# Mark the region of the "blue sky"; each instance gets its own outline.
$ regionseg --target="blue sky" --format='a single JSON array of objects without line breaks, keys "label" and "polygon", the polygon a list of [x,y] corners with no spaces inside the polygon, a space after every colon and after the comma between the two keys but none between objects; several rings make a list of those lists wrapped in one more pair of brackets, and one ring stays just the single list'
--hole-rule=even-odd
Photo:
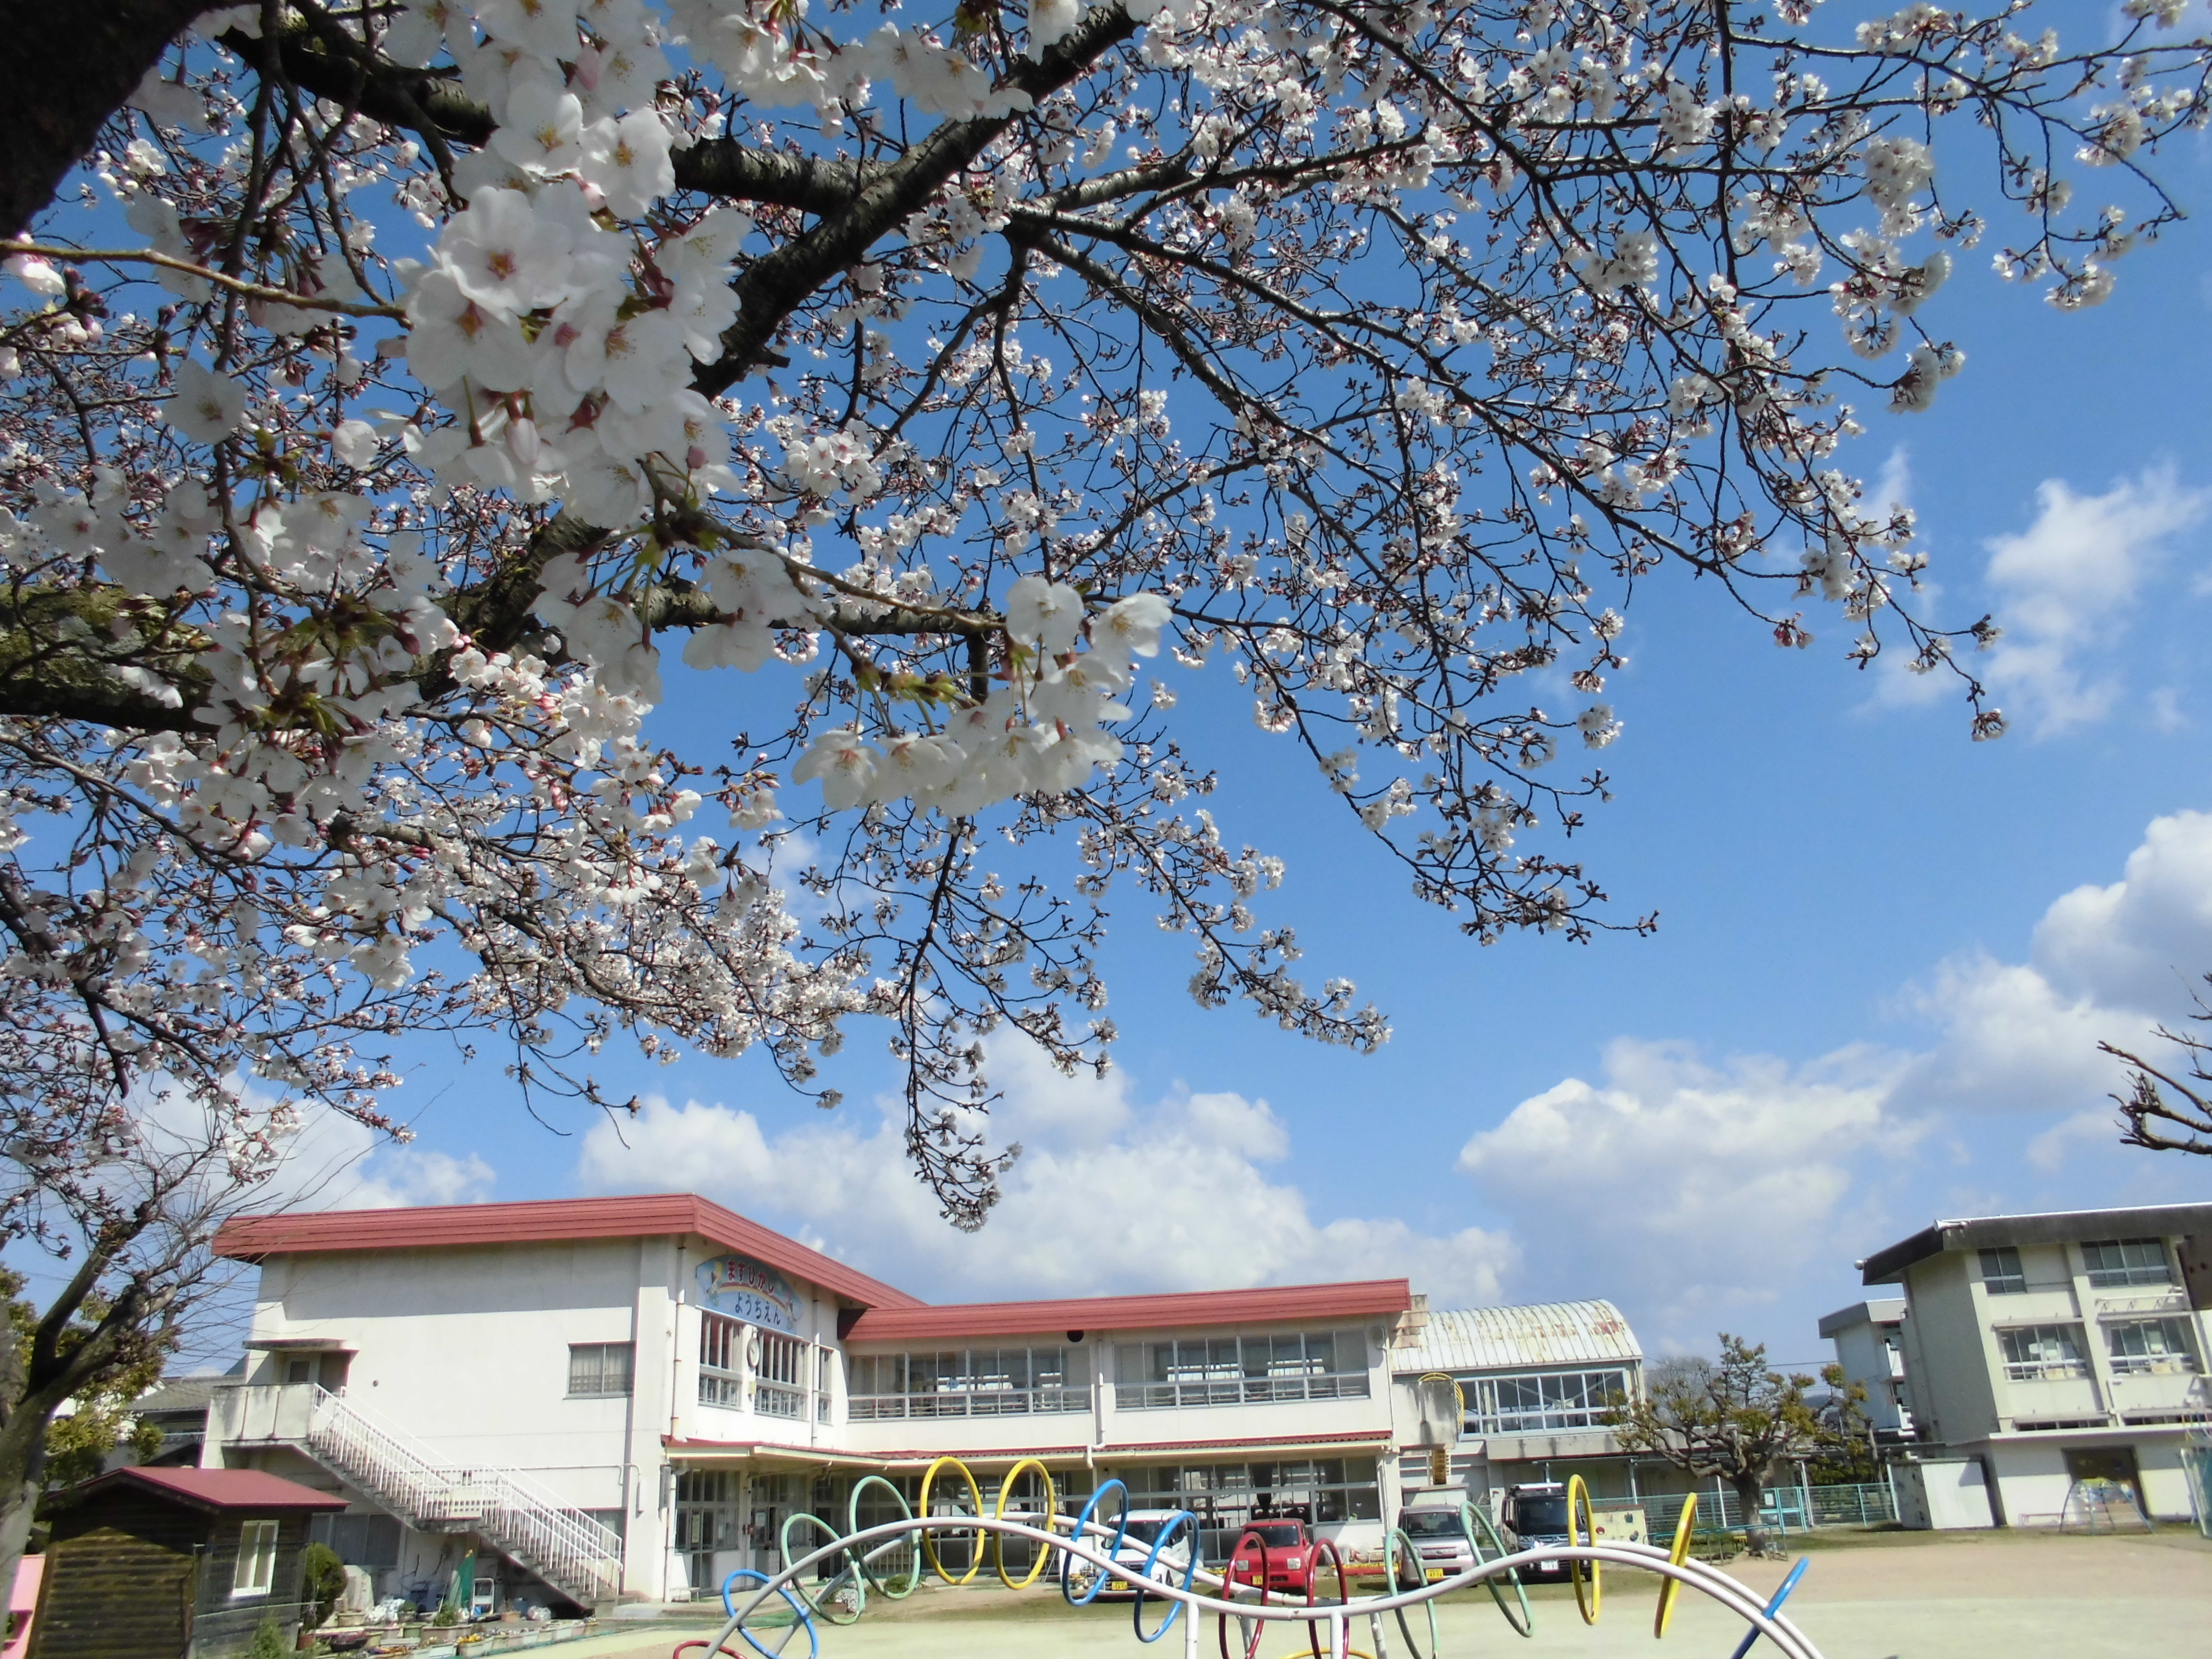
[{"label": "blue sky", "polygon": [[[1373,1057],[1313,1048],[1236,1009],[1206,1013],[1184,994],[1188,950],[1124,892],[1106,960],[1123,1042],[1107,1083],[1070,1083],[1002,1048],[1000,1133],[1027,1148],[992,1225],[972,1238],[946,1230],[901,1165],[880,1041],[863,1026],[828,1073],[848,1103],[829,1115],[785,1092],[764,1062],[611,1063],[610,1079],[654,1097],[624,1133],[582,1113],[533,1122],[495,1064],[428,1052],[394,1103],[417,1127],[412,1148],[372,1150],[321,1201],[419,1202],[692,1188],[934,1298],[1060,1294],[1407,1274],[1439,1305],[1607,1296],[1623,1305],[1650,1352],[1709,1346],[1722,1328],[1767,1341],[1780,1359],[1819,1358],[1816,1317],[1861,1294],[1851,1261],[1941,1215],[2212,1198],[2208,1162],[2119,1148],[2106,1095],[2120,1080],[2094,1045],[2185,1012],[2188,985],[2212,964],[2212,707],[2202,641],[2212,614],[2212,453],[2206,444],[2212,240],[2195,221],[2129,258],[2105,308],[2062,316],[1970,255],[1920,320],[1966,346],[1970,365],[1924,416],[1875,414],[1849,465],[1917,508],[1948,622],[1996,612],[2008,637],[1982,662],[2014,726],[2001,743],[1970,744],[1961,702],[1915,701],[1919,683],[1842,661],[1850,630],[1832,616],[1810,651],[1783,653],[1712,589],[1663,575],[1637,593],[1610,696],[1627,730],[1607,757],[1618,797],[1575,842],[1625,921],[1656,908],[1658,934],[1473,945],[1363,848],[1284,744],[1256,732],[1224,675],[1181,677],[1194,747],[1224,772],[1223,831],[1285,857],[1291,875],[1267,919],[1298,927],[1312,978],[1345,973],[1389,1013],[1396,1036]],[[2212,206],[2212,159],[2200,144],[2167,154],[2161,171],[2186,205]],[[343,1132],[319,1130],[310,1163],[357,1146]]]}]

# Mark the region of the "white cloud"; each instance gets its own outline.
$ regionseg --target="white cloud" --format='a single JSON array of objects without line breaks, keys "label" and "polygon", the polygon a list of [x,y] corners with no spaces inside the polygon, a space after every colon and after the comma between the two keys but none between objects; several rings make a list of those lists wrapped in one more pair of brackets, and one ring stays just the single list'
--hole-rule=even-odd
[{"label": "white cloud", "polygon": [[908,1169],[897,1109],[884,1102],[872,1121],[852,1109],[771,1135],[751,1112],[720,1104],[647,1099],[636,1120],[593,1129],[583,1146],[579,1179],[587,1189],[645,1191],[678,1186],[702,1192],[930,1299],[1043,1297],[1408,1276],[1441,1305],[1498,1302],[1516,1250],[1505,1235],[1470,1227],[1445,1237],[1425,1234],[1393,1218],[1316,1219],[1304,1192],[1262,1172],[1289,1153],[1290,1132],[1266,1103],[1231,1093],[1175,1091],[1158,1101],[1139,1102],[1126,1073],[1063,1079],[1025,1046],[994,1044],[994,1078],[1006,1093],[992,1120],[994,1136],[1025,1148],[1005,1182],[1006,1195],[980,1234],[954,1232]]},{"label": "white cloud", "polygon": [[2047,1174],[2059,1172],[2075,1154],[2076,1146],[2090,1151],[2111,1146],[2116,1136],[2117,1113],[2109,1108],[2102,1110],[2090,1109],[2075,1113],[2029,1141],[2024,1156],[2033,1167]]},{"label": "white cloud", "polygon": [[[268,1179],[252,1189],[246,1208],[254,1211],[390,1208],[483,1201],[496,1178],[494,1169],[474,1152],[462,1157],[398,1143],[348,1117],[319,1105],[301,1108],[296,1129],[285,1139],[283,1156]],[[274,1098],[250,1085],[246,1091],[250,1108],[265,1112]]]},{"label": "white cloud", "polygon": [[2094,1111],[2109,1123],[2107,1094],[2118,1085],[2116,1066],[2096,1049],[2100,1040],[2133,1047],[2161,1021],[2176,1024],[2191,1011],[2190,993],[2212,965],[2212,814],[2184,811],[2153,819],[2117,883],[2079,886],[2052,902],[2034,930],[2027,962],[2007,963],[1978,955],[1942,963],[1929,983],[1910,990],[1906,1005],[1941,1026],[1941,1038],[1899,1083],[1899,1098],[1923,1109],[1967,1106],[2028,1111]]},{"label": "white cloud", "polygon": [[1605,1050],[1601,1085],[1572,1078],[1519,1104],[1502,1122],[1468,1139],[1459,1166],[1516,1224],[1516,1231],[1557,1295],[1621,1294],[1657,1312],[1662,1325],[1646,1338],[1710,1328],[1709,1319],[1775,1298],[1792,1271],[1828,1249],[1829,1224],[1852,1190],[1859,1162],[1871,1153],[1901,1152],[1921,1133],[1884,1109],[1899,1058],[1856,1047],[1796,1068],[1769,1056],[1737,1058],[1719,1067],[1701,1062],[1691,1044],[1617,1040]]},{"label": "white cloud", "polygon": [[1991,538],[1986,580],[1997,597],[1996,620],[2008,630],[1979,674],[2016,718],[2041,735],[2101,719],[2120,696],[2118,682],[2088,660],[2118,639],[2135,606],[2142,582],[2164,556],[2168,538],[2201,521],[2208,503],[2207,492],[2181,488],[2170,468],[2159,468],[2119,483],[2104,495],[2080,495],[2063,480],[2047,480],[2038,489],[2039,514],[2026,532]]}]

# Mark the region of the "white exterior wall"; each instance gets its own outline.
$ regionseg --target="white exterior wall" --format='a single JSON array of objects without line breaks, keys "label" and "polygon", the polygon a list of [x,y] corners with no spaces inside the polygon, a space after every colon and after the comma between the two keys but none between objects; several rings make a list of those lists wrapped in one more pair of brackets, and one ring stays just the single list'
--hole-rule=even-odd
[{"label": "white exterior wall", "polygon": [[[254,1344],[325,1341],[353,1351],[344,1392],[346,1406],[397,1431],[437,1464],[518,1469],[576,1509],[624,1515],[626,1589],[658,1600],[671,1590],[673,1504],[663,1437],[826,1444],[842,1419],[842,1361],[831,1364],[832,1421],[819,1422],[810,1387],[805,1419],[788,1419],[698,1403],[699,1312],[692,1276],[700,1261],[731,1252],[702,1240],[665,1237],[277,1255],[264,1262],[250,1336]],[[567,1391],[571,1344],[630,1343],[634,1352],[629,1395],[571,1399]],[[836,1299],[793,1279],[801,1338],[836,1346]],[[257,1352],[245,1382],[281,1383],[295,1351]],[[224,1448],[211,1441],[203,1457],[220,1463]]]},{"label": "white exterior wall", "polygon": [[[656,1242],[630,1240],[298,1255],[274,1258],[264,1267],[251,1335],[253,1343],[322,1339],[355,1350],[345,1389],[348,1404],[397,1428],[442,1461],[527,1469],[577,1507],[610,1510],[623,1504],[622,1472],[630,1460],[632,1399],[569,1399],[567,1395],[570,1343],[637,1342],[641,1379],[653,1344],[640,1328],[641,1256]],[[269,1352],[248,1372],[247,1382],[282,1382],[284,1354]]]}]

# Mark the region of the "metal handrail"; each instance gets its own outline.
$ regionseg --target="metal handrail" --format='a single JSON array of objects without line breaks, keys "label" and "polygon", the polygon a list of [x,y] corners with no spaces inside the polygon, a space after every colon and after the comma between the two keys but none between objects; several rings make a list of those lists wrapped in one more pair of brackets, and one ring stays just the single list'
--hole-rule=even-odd
[{"label": "metal handrail", "polygon": [[328,1389],[314,1386],[304,1434],[307,1449],[349,1476],[411,1522],[466,1518],[497,1547],[516,1555],[567,1589],[580,1590],[592,1601],[611,1598],[619,1591],[621,1547],[618,1534],[514,1469],[446,1464],[398,1429]]}]

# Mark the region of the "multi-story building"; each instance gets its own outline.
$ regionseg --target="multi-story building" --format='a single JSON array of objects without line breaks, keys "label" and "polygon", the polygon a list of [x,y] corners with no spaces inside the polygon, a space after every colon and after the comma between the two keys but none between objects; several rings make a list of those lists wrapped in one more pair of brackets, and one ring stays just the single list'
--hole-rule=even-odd
[{"label": "multi-story building", "polygon": [[1940,1221],[1859,1262],[1865,1285],[1903,1287],[1900,1352],[1919,1455],[1979,1459],[1999,1524],[2055,1523],[2075,1481],[2100,1478],[2130,1486],[2148,1515],[2187,1517],[2191,1506],[2179,1456],[2184,1436],[2212,1422],[2212,1384],[2207,1383],[2207,1306],[2212,1306],[2212,1203]]},{"label": "multi-story building", "polygon": [[[442,1595],[465,1558],[481,1602],[579,1603],[710,1593],[733,1568],[772,1568],[789,1517],[811,1513],[845,1528],[857,1487],[862,1522],[896,1518],[879,1475],[912,1502],[929,1462],[953,1453],[976,1470],[988,1505],[1019,1459],[1042,1459],[1064,1506],[1118,1477],[1137,1507],[1190,1508],[1219,1539],[1255,1512],[1295,1504],[1346,1547],[1376,1547],[1398,1485],[1392,1375],[1407,1368],[1411,1289],[1405,1280],[936,1307],[696,1196],[662,1196],[250,1218],[225,1228],[216,1248],[261,1269],[246,1374],[215,1388],[204,1462],[264,1468],[344,1493],[350,1504],[323,1528],[383,1595]],[[1565,1399],[1569,1369],[1633,1381],[1634,1341],[1607,1304],[1588,1304],[1604,1334],[1531,1347],[1531,1325],[1504,1364],[1468,1365],[1492,1433],[1588,1435],[1589,1385]],[[1033,1509],[1042,1490],[1026,1475],[1007,1503]],[[931,1504],[965,1493],[957,1480],[934,1488]],[[824,1541],[801,1527],[795,1548]]]},{"label": "multi-story building", "polygon": [[[1420,1401],[1415,1391],[1423,1376],[1442,1375],[1457,1382],[1465,1411],[1461,1440],[1448,1451],[1449,1484],[1492,1503],[1508,1486],[1582,1475],[1600,1497],[1639,1496],[1638,1463],[1623,1453],[1604,1421],[1612,1406],[1641,1394],[1642,1351],[1620,1310],[1606,1300],[1429,1313],[1419,1297],[1389,1361],[1399,1393],[1397,1417],[1401,1425],[1419,1423]],[[1401,1490],[1431,1484],[1436,1468],[1427,1449],[1403,1446],[1399,1463]],[[1643,1461],[1644,1480],[1672,1491],[1678,1480],[1648,1459]]]},{"label": "multi-story building", "polygon": [[1879,1442],[1891,1443],[1913,1439],[1915,1431],[1908,1392],[1904,1333],[1906,1299],[1900,1297],[1869,1298],[1826,1316],[1819,1322],[1819,1335],[1833,1342],[1838,1362],[1849,1381],[1865,1389],[1863,1408]]}]

